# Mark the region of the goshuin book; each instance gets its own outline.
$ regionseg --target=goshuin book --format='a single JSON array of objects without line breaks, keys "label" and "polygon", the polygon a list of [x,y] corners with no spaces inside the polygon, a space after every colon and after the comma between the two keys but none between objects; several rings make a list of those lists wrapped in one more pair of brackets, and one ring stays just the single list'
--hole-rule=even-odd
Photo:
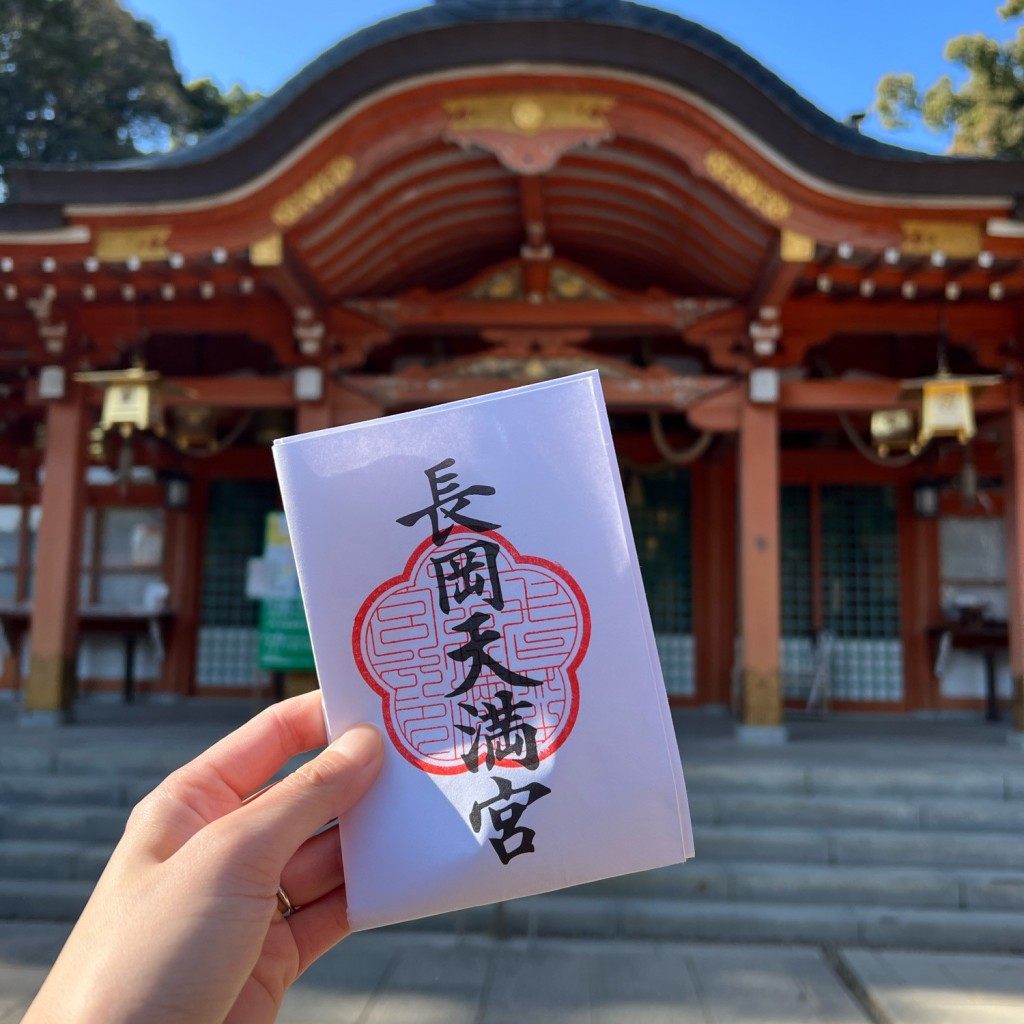
[{"label": "goshuin book", "polygon": [[385,731],[386,764],[372,791],[339,823],[351,926],[355,931],[676,863],[694,855],[682,770],[598,376],[592,372],[427,409],[277,440],[274,453],[331,738],[365,720]]}]

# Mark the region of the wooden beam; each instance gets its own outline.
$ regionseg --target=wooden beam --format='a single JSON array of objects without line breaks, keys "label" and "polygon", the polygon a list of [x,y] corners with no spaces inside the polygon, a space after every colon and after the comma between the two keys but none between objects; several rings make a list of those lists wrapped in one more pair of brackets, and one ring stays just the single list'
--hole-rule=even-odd
[{"label": "wooden beam", "polygon": [[1013,304],[990,301],[949,303],[936,301],[892,300],[854,300],[844,301],[822,296],[812,296],[791,301],[784,309],[785,337],[797,335],[808,344],[821,343],[838,334],[923,335],[938,333],[941,308],[947,337],[956,342],[966,342],[990,337],[1005,340],[1014,336],[1017,325]]},{"label": "wooden beam", "polygon": [[[900,382],[895,380],[796,380],[781,382],[780,407],[789,412],[868,412],[883,408],[919,408],[921,399],[901,397]],[[980,412],[1000,412],[1009,407],[1009,384],[1001,383],[987,388],[975,397],[975,409]]]},{"label": "wooden beam", "polygon": [[796,254],[792,242],[781,234],[779,240],[770,252],[762,268],[758,282],[751,296],[748,307],[751,319],[759,319],[761,308],[768,307],[779,308],[790,296],[796,284],[809,265],[809,260],[813,258],[814,249],[813,242],[807,238],[809,259],[795,259]]},{"label": "wooden beam", "polygon": [[[345,378],[346,385],[353,391],[361,393],[374,401],[383,412],[437,404],[496,392],[532,381],[505,377],[445,376],[424,374],[415,376],[353,375]],[[671,412],[684,412],[695,402],[703,402],[702,396],[722,387],[722,379],[714,377],[680,377],[668,375],[651,375],[626,378],[606,376],[602,378],[602,388],[608,407],[617,411],[637,410]]]},{"label": "wooden beam", "polygon": [[161,399],[163,406],[204,405],[220,408],[247,409],[290,408],[295,405],[293,381],[290,376],[272,377],[248,377],[240,378],[219,376],[196,378],[171,378],[166,381],[181,392],[164,394]]},{"label": "wooden beam", "polygon": [[[779,408],[785,413],[818,413],[832,415],[838,412],[867,413],[884,408],[902,408],[915,409],[920,406],[920,399],[901,397],[900,382],[893,380],[797,380],[781,382]],[[740,426],[740,410],[746,390],[745,382],[739,382],[733,387],[697,400],[685,411],[694,428],[719,432],[736,432]],[[975,410],[980,413],[996,413],[1008,410],[1010,403],[1010,383],[1004,382],[990,386],[974,397]]]},{"label": "wooden beam", "polygon": [[691,321],[692,315],[679,299],[667,298],[642,298],[611,301],[588,300],[529,303],[516,301],[456,300],[411,295],[403,300],[351,300],[345,303],[345,308],[369,318],[393,331],[456,328],[477,330],[495,327],[573,327],[588,326],[615,330],[650,329],[676,334],[680,323]]},{"label": "wooden beam", "polygon": [[291,318],[287,309],[279,302],[269,297],[253,297],[246,299],[235,298],[202,302],[171,302],[164,304],[140,305],[124,303],[83,305],[78,307],[80,331],[99,344],[112,341],[135,342],[145,333],[243,334],[272,343],[284,334],[290,338]]}]

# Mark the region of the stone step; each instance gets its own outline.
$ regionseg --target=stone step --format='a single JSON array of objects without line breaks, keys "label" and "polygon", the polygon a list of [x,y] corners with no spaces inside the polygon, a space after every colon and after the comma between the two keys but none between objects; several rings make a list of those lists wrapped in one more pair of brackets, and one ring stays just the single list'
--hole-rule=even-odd
[{"label": "stone step", "polygon": [[876,906],[987,910],[1024,910],[1024,865],[1020,871],[985,871],[906,867],[902,868],[768,864],[752,862],[707,863],[700,857],[686,864],[599,881],[564,891],[577,896],[603,895],[634,898]]},{"label": "stone step", "polygon": [[[637,898],[826,904],[987,910],[1024,910],[1024,871],[983,871],[958,869],[862,867],[803,864],[770,864],[740,861],[716,863],[699,858],[686,864],[614,878],[566,890],[576,896],[604,895]],[[2,839],[0,843],[0,878],[72,880],[96,881],[115,844],[44,840]]]},{"label": "stone step", "polygon": [[130,811],[128,807],[113,807],[50,805],[23,805],[8,804],[0,806],[0,839],[30,839],[100,843],[105,842],[115,843],[122,834]]},{"label": "stone step", "polygon": [[140,745],[124,750],[105,750],[92,746],[86,746],[56,751],[54,769],[59,774],[138,777],[145,776],[158,780],[188,761],[202,751],[203,747],[162,747],[157,743],[149,747]]},{"label": "stone step", "polygon": [[134,794],[139,784],[129,779],[88,775],[80,776],[29,773],[18,774],[0,774],[0,806],[13,804],[22,805],[64,805],[123,806],[128,802],[130,789]]},{"label": "stone step", "polygon": [[714,824],[763,823],[773,825],[852,826],[900,829],[936,829],[961,831],[976,830],[1024,833],[1024,801],[1003,799],[938,799],[933,797],[829,796],[767,793],[748,795],[699,791],[689,793],[691,816],[695,822]]},{"label": "stone step", "polygon": [[[765,823],[774,826],[862,827],[962,831],[1024,832],[1024,800],[994,799],[950,799],[840,795],[826,796],[772,793],[741,795],[729,792],[710,793],[706,790],[690,793],[690,810],[695,823],[722,825]],[[9,804],[132,807],[160,781],[159,776],[61,775],[25,772],[0,774],[0,808]]]},{"label": "stone step", "polygon": [[0,839],[0,879],[74,880],[94,882],[100,875],[114,847],[113,842],[103,843],[88,843],[34,839]]},{"label": "stone step", "polygon": [[994,800],[1024,800],[1024,769],[999,765],[974,767],[962,764],[931,764],[915,767],[862,764],[855,765],[795,764],[790,761],[750,760],[688,764],[684,753],[683,764],[688,791],[694,796],[709,793],[757,793],[852,796],[978,798]]},{"label": "stone step", "polygon": [[37,880],[0,878],[0,919],[9,919],[72,922],[80,915],[92,891],[93,883],[88,881],[66,880]]},{"label": "stone step", "polygon": [[542,936],[584,938],[616,938],[711,942],[759,942],[993,952],[1020,952],[1024,947],[1019,913],[905,908],[898,909],[836,905],[804,905],[745,902],[682,901],[604,897],[580,898],[554,893],[407,923],[398,928],[484,932],[505,936]]},{"label": "stone step", "polygon": [[1016,870],[1024,866],[1024,836],[1004,833],[925,830],[916,831],[851,828],[767,827],[755,825],[710,825],[697,822],[693,828],[698,858],[707,861],[745,861],[830,864],[938,867]]}]

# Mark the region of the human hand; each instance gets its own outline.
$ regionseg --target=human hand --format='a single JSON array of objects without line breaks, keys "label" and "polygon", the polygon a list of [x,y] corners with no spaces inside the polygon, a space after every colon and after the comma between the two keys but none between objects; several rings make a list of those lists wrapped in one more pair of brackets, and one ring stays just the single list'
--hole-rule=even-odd
[{"label": "human hand", "polygon": [[[71,936],[22,1024],[145,1022],[151,1024],[235,1021],[250,1024],[275,1020],[286,991],[304,970],[349,932],[340,847],[336,828],[312,834],[353,806],[376,779],[382,760],[381,734],[371,726],[355,726],[314,759],[250,802],[244,798],[258,789],[294,755],[323,745],[326,740],[319,693],[310,693],[273,706],[168,777],[132,811],[125,832]],[[276,895],[280,885],[300,912],[283,917]]]}]

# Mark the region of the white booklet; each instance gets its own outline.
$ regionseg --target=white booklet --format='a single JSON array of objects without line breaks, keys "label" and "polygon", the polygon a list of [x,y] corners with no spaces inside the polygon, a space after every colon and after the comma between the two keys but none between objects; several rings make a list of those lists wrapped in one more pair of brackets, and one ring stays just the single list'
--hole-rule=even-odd
[{"label": "white booklet", "polygon": [[331,737],[364,720],[376,723],[387,733],[385,766],[375,788],[340,824],[351,927],[360,930],[680,862],[693,855],[692,835],[679,756],[597,372],[592,372],[423,410],[280,439],[274,452]]}]

